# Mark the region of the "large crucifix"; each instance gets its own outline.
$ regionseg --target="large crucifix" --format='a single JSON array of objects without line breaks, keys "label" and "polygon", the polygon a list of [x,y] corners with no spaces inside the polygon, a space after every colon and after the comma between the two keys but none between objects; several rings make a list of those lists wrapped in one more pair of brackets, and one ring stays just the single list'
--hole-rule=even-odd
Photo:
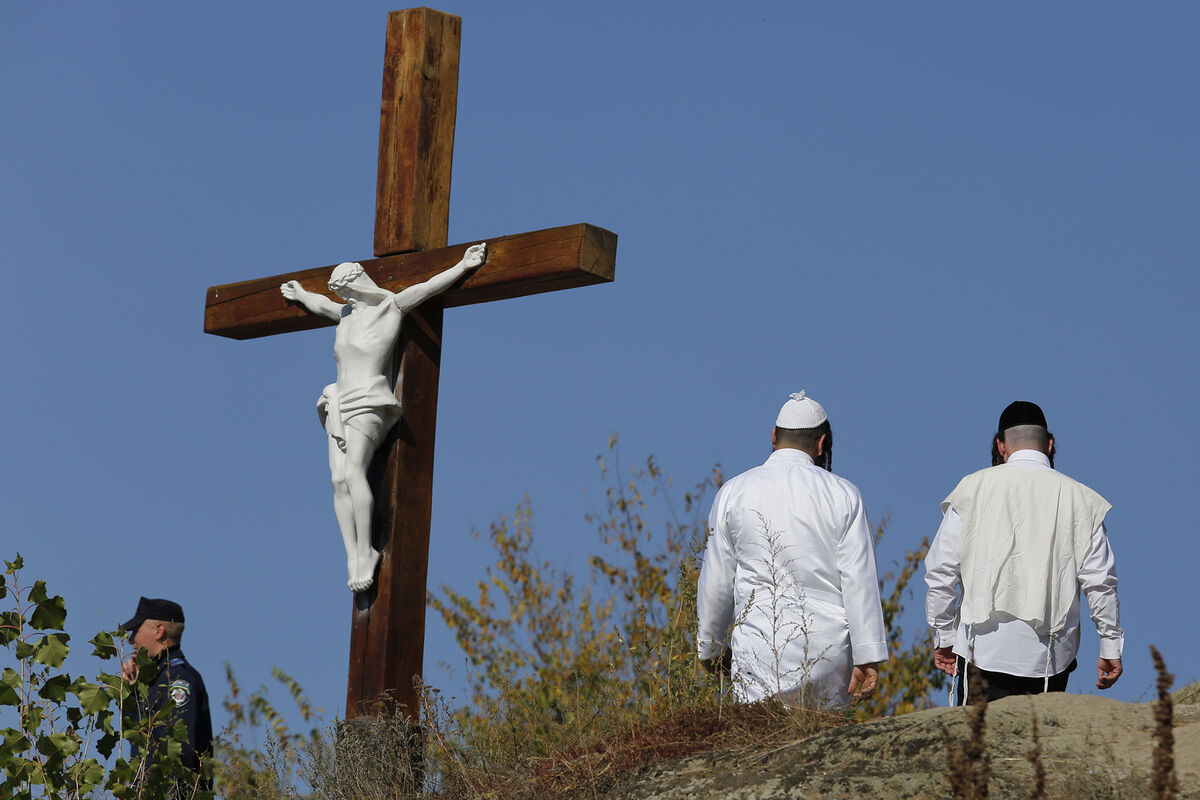
[{"label": "large crucifix", "polygon": [[[437,396],[444,308],[491,301],[613,280],[617,235],[586,223],[488,239],[486,263],[472,274],[406,314],[395,353],[396,393],[403,415],[376,452],[369,474],[375,500],[371,529],[382,555],[372,587],[354,595],[346,718],[370,713],[370,703],[386,694],[414,719],[419,705],[415,685],[422,668]],[[468,245],[446,246],[461,31],[461,18],[424,7],[389,13],[383,78],[374,249],[375,258],[360,263],[377,286],[392,292],[424,282],[463,258]],[[205,332],[243,339],[333,325],[333,319],[311,314],[281,296],[280,285],[295,280],[308,292],[327,294],[328,266],[209,288],[206,301]]]}]

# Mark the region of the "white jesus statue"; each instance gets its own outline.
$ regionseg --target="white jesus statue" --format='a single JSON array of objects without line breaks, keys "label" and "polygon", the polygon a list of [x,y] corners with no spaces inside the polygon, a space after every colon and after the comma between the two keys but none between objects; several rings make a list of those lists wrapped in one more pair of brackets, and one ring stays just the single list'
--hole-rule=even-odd
[{"label": "white jesus statue", "polygon": [[359,263],[345,262],[333,269],[327,286],[346,303],[340,304],[320,294],[308,292],[295,279],[281,285],[282,296],[311,312],[337,321],[334,349],[338,380],[325,388],[318,402],[318,412],[328,437],[329,462],[334,490],[334,509],[347,554],[348,586],[355,593],[371,587],[380,554],[370,543],[373,499],[366,472],[380,443],[400,418],[403,410],[398,399],[401,376],[391,379],[393,354],[405,314],[429,298],[440,293],[482,265],[486,258],[486,244],[469,246],[461,262],[428,280],[395,293],[378,287]]}]

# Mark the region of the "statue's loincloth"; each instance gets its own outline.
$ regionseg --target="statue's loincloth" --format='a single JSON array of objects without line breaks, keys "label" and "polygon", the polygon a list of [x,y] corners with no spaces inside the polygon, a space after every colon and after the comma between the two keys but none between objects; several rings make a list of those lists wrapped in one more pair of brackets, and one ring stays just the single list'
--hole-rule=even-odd
[{"label": "statue's loincloth", "polygon": [[343,453],[346,449],[345,428],[350,427],[362,433],[376,447],[400,418],[402,407],[382,374],[363,386],[339,391],[336,383],[326,386],[317,404],[318,415],[324,428]]}]

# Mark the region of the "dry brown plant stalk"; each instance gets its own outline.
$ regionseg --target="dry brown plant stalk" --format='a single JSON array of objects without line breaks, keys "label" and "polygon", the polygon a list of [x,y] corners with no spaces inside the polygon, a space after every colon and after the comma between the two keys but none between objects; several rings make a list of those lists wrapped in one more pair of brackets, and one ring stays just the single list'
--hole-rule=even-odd
[{"label": "dry brown plant stalk", "polygon": [[1156,686],[1159,699],[1154,703],[1155,731],[1155,747],[1153,758],[1152,789],[1157,800],[1174,800],[1177,796],[1179,786],[1174,766],[1173,705],[1170,692],[1175,677],[1167,671],[1164,660],[1157,648],[1151,645],[1150,649],[1154,666],[1158,676]]},{"label": "dry brown plant stalk", "polygon": [[964,751],[964,755],[973,769],[973,789],[972,800],[984,800],[988,797],[990,773],[990,760],[986,752],[985,740],[986,722],[985,718],[988,702],[986,692],[986,682],[981,676],[977,680],[971,681],[968,690],[968,700],[967,723],[971,734]]},{"label": "dry brown plant stalk", "polygon": [[963,752],[963,748],[956,742],[952,738],[948,728],[942,728],[942,735],[947,753],[948,777],[952,792],[952,797],[956,800],[967,800],[972,797],[972,772]]},{"label": "dry brown plant stalk", "polygon": [[966,721],[970,735],[966,743],[962,744],[952,741],[948,730],[943,730],[943,738],[947,746],[948,772],[954,799],[959,800],[986,800],[989,792],[990,772],[990,760],[986,752],[985,740],[987,700],[986,691],[986,681],[979,677],[968,682]]},{"label": "dry brown plant stalk", "polygon": [[1032,715],[1031,730],[1033,745],[1031,749],[1027,752],[1026,757],[1033,769],[1034,775],[1034,783],[1026,800],[1043,800],[1046,796],[1045,792],[1046,774],[1045,768],[1042,758],[1042,744],[1040,739],[1039,724],[1037,715],[1035,710]]}]

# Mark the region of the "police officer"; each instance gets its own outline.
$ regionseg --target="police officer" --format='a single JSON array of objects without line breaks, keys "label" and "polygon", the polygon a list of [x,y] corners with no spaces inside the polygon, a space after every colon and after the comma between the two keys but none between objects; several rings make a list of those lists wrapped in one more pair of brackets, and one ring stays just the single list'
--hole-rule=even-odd
[{"label": "police officer", "polygon": [[[181,755],[182,763],[192,769],[198,769],[200,758],[209,756],[212,748],[212,729],[208,696],[201,676],[187,661],[179,646],[184,627],[184,615],[180,605],[169,600],[140,597],[135,615],[121,626],[130,636],[130,642],[139,650],[144,648],[157,663],[157,672],[149,688],[145,707],[138,707],[143,719],[151,717],[163,709],[169,699],[175,703],[171,721],[182,719],[187,726],[188,738]],[[122,665],[122,675],[130,682],[137,680],[137,665],[132,657]],[[151,750],[168,728],[164,724],[155,726],[151,734]]]}]

